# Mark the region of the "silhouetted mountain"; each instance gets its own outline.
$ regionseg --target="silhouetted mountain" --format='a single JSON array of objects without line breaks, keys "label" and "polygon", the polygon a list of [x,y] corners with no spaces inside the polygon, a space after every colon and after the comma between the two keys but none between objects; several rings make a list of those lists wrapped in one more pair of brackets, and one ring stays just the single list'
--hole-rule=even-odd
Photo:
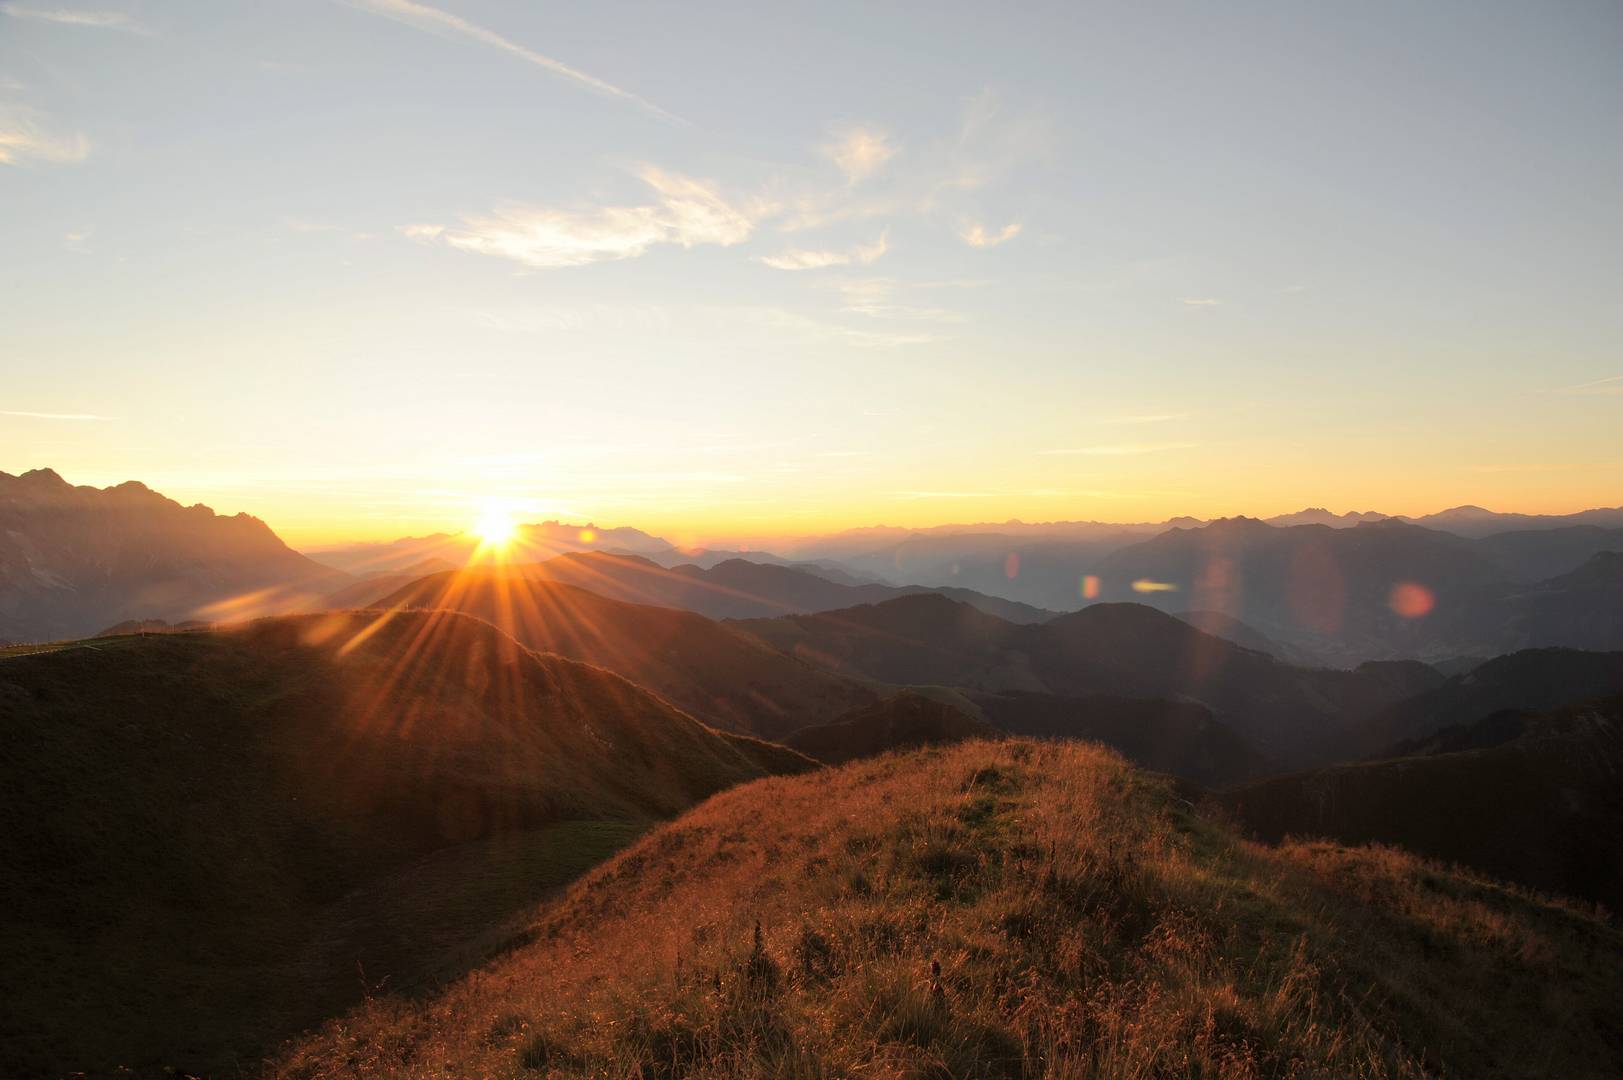
[{"label": "silhouetted mountain", "polygon": [[410,994],[465,972],[526,927],[534,904],[647,827],[734,783],[814,766],[791,750],[712,730],[624,679],[593,667],[528,651],[483,622],[454,614],[403,612],[280,617],[221,632],[126,637],[0,660],[0,866],[0,997],[0,1072],[12,1076],[95,1073],[235,1075],[292,1035],[383,989]]},{"label": "silhouetted mountain", "polygon": [[80,637],[125,619],[227,619],[311,606],[315,596],[343,584],[346,577],[289,549],[261,520],[244,514],[224,518],[201,504],[186,508],[134,481],[103,489],[70,485],[48,468],[13,476],[0,472],[0,640],[31,641]]},{"label": "silhouetted mountain", "polygon": [[1603,552],[1623,552],[1623,528],[1606,528],[1590,525],[1576,525],[1552,529],[1512,531],[1490,535],[1475,542],[1477,549],[1498,566],[1509,581],[1523,583],[1542,581],[1569,573]]},{"label": "silhouetted mountain", "polygon": [[1623,697],[1538,714],[1497,712],[1438,739],[1433,752],[1391,760],[1345,765],[1269,780],[1225,794],[1220,800],[1239,821],[1266,840],[1276,841],[1285,836],[1331,838],[1346,843],[1386,843],[1535,888],[1601,902],[1614,911],[1623,907],[1623,784]]},{"label": "silhouetted mountain", "polygon": [[1099,569],[1101,599],[1134,597],[1165,609],[1211,610],[1238,618],[1273,639],[1343,664],[1369,658],[1423,655],[1426,644],[1423,618],[1399,612],[1398,591],[1412,586],[1432,611],[1453,606],[1503,578],[1499,570],[1461,538],[1391,520],[1335,529],[1315,524],[1278,529],[1251,519],[1227,519],[1196,530],[1175,530],[1115,553]]},{"label": "silhouetted mountain", "polygon": [[1493,512],[1477,506],[1466,505],[1419,517],[1402,519],[1424,527],[1446,531],[1465,537],[1478,538],[1513,530],[1542,530],[1573,526],[1596,526],[1604,528],[1623,528],[1623,507],[1592,509],[1565,515],[1537,515]]},{"label": "silhouetted mountain", "polygon": [[1353,511],[1337,515],[1326,509],[1315,507],[1288,514],[1279,515],[1265,519],[1267,524],[1277,527],[1288,527],[1300,525],[1320,525],[1339,528],[1350,527],[1366,522],[1375,522],[1386,520],[1390,515],[1369,511]]},{"label": "silhouetted mountain", "polygon": [[1270,655],[1299,667],[1327,667],[1327,663],[1307,650],[1274,641],[1252,627],[1229,615],[1214,611],[1185,611],[1175,613],[1175,617],[1202,631],[1252,650]]},{"label": "silhouetted mountain", "polygon": [[873,704],[855,709],[831,723],[800,729],[782,740],[789,747],[825,763],[835,764],[898,750],[953,743],[971,739],[999,739],[1005,737],[1000,730],[938,700],[906,691]]},{"label": "silhouetted mountain", "polygon": [[996,728],[1018,735],[1095,741],[1114,749],[1139,766],[1208,786],[1233,783],[1265,776],[1277,768],[1247,740],[1213,717],[1211,710],[1197,703],[1106,696],[1068,697],[1019,691],[996,694],[968,691],[966,696]]},{"label": "silhouetted mountain", "polygon": [[1365,664],[1355,671],[1303,670],[1199,631],[1159,611],[1137,604],[1099,604],[1035,625],[1017,626],[939,596],[916,596],[840,611],[734,623],[784,652],[838,673],[901,684],[935,684],[994,692],[1026,690],[1072,697],[1111,695],[1138,698],[1176,698],[1199,702],[1271,757],[1286,763],[1325,760],[1341,745],[1347,724],[1441,682],[1440,675],[1419,663]]},{"label": "silhouetted mountain", "polygon": [[1505,710],[1547,711],[1578,701],[1623,694],[1623,652],[1587,652],[1570,649],[1548,648],[1521,651],[1485,662],[1430,689],[1372,714],[1352,731],[1347,749],[1350,756],[1391,756],[1397,743],[1426,738],[1441,729],[1472,724],[1484,717]]},{"label": "silhouetted mountain", "polygon": [[1603,552],[1568,574],[1532,585],[1502,585],[1483,588],[1448,607],[1441,607],[1423,626],[1427,648],[1436,653],[1489,655],[1536,647],[1563,647],[1603,651],[1623,649],[1623,553]]},{"label": "silhouetted mountain", "polygon": [[531,578],[572,584],[622,601],[685,609],[714,618],[750,618],[835,609],[928,592],[941,592],[1014,622],[1038,622],[1053,617],[1053,613],[1006,600],[957,589],[930,590],[920,586],[842,585],[801,569],[733,559],[704,570],[692,564],[667,568],[640,556],[580,553],[510,569]]},{"label": "silhouetted mountain", "polygon": [[742,632],[689,611],[625,603],[572,585],[536,580],[525,573],[473,569],[423,578],[379,601],[376,608],[423,608],[468,613],[487,620],[528,647],[603,666],[657,693],[696,716],[726,729],[776,737],[872,702],[878,696],[867,687],[785,656]]}]

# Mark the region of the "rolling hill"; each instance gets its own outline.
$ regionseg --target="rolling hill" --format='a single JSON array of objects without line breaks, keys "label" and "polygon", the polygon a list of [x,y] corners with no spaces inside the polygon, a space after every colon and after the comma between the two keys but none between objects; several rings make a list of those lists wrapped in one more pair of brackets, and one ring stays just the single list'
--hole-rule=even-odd
[{"label": "rolling hill", "polygon": [[1226,1076],[1607,1076],[1618,1062],[1623,934],[1603,920],[1385,849],[1350,850],[1322,843],[1271,848],[1246,842],[1194,810],[1171,781],[1138,773],[1099,748],[1018,740],[891,755],[804,777],[765,780],[721,794],[594,871],[536,919],[522,947],[420,1007],[380,999],[287,1051],[275,1073],[304,1080],[358,1076],[939,1077]]},{"label": "rolling hill", "polygon": [[944,702],[916,693],[906,691],[853,711],[828,724],[806,727],[785,737],[784,744],[821,762],[836,764],[897,750],[949,744],[974,739],[1001,739],[1002,731]]},{"label": "rolling hill", "polygon": [[246,514],[224,517],[199,504],[186,508],[134,481],[103,489],[71,485],[47,468],[14,476],[0,472],[0,641],[37,641],[82,637],[127,619],[220,620],[312,606],[316,597],[347,582],[345,575],[309,560],[286,546],[263,522]]},{"label": "rolling hill", "polygon": [[1349,756],[1386,756],[1397,743],[1424,738],[1443,728],[1470,725],[1492,713],[1508,710],[1545,711],[1583,700],[1623,694],[1623,652],[1600,653],[1566,649],[1524,650],[1488,661],[1408,699],[1375,712],[1353,728],[1346,748]]},{"label": "rolling hill", "polygon": [[1223,794],[1221,803],[1250,830],[1272,842],[1287,836],[1332,838],[1347,843],[1383,842],[1530,887],[1600,902],[1613,911],[1623,910],[1623,863],[1617,839],[1623,832],[1623,698],[1615,697],[1543,713],[1502,711],[1409,745],[1405,757],[1335,766],[1309,773],[1275,778]]},{"label": "rolling hill", "polygon": [[836,609],[929,592],[939,592],[1010,621],[1021,623],[1042,622],[1056,613],[965,589],[836,583],[806,569],[738,559],[727,560],[706,568],[688,564],[668,568],[641,556],[586,552],[508,568],[512,572],[541,580],[573,585],[625,602],[677,608],[696,612],[712,619],[765,617]]},{"label": "rolling hill", "polygon": [[1443,681],[1432,669],[1413,663],[1366,664],[1354,671],[1302,670],[1198,630],[1168,615],[1138,604],[1097,604],[1038,625],[1016,626],[939,596],[915,596],[842,611],[735,623],[784,652],[837,673],[899,684],[935,684],[988,692],[1029,691],[1071,698],[1106,696],[1197,701],[1267,756],[1285,764],[1329,761],[1338,751],[1347,728],[1355,721]]},{"label": "rolling hill", "polygon": [[378,608],[420,608],[464,612],[488,620],[529,647],[602,666],[648,688],[696,716],[726,729],[776,737],[810,724],[824,722],[878,698],[871,688],[784,655],[737,630],[688,611],[622,602],[582,588],[532,579],[528,567],[509,572],[474,569],[425,577],[379,601]]},{"label": "rolling hill", "polygon": [[101,639],[51,651],[0,657],[0,865],[0,997],[0,1072],[11,1075],[111,1074],[117,1066],[234,1075],[284,1038],[380,990],[420,992],[489,955],[538,900],[649,826],[736,782],[812,766],[785,748],[714,731],[615,674],[528,651],[480,620],[440,613],[338,614],[267,619],[234,630]]}]

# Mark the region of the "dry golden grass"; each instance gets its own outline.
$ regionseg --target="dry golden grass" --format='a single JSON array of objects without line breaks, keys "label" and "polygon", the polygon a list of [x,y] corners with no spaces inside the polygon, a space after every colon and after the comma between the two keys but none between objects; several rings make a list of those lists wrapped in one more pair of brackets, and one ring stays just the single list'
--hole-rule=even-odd
[{"label": "dry golden grass", "polygon": [[1623,1058],[1623,936],[1596,917],[1443,871],[1388,849],[1350,851],[1320,844],[1271,849],[1240,841],[1177,797],[1170,781],[1134,771],[1111,753],[1089,746],[1012,741],[895,755],[812,776],[763,780],[718,796],[619,855],[575,886],[518,950],[424,1004],[377,999],[285,1053],[273,1069],[285,1077],[421,1076],[766,1077],[955,1077],[1602,1076]]}]

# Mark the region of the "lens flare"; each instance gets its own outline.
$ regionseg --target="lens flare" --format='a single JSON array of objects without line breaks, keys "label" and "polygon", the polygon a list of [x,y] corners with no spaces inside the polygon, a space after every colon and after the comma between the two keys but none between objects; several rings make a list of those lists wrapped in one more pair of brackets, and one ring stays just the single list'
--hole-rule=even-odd
[{"label": "lens flare", "polygon": [[1431,612],[1435,606],[1435,597],[1432,591],[1422,584],[1408,582],[1403,582],[1394,586],[1389,597],[1389,606],[1396,614],[1406,619],[1415,619],[1423,617]]},{"label": "lens flare", "polygon": [[1157,581],[1150,579],[1138,579],[1132,582],[1131,587],[1134,592],[1144,594],[1149,593],[1170,592],[1177,591],[1179,586],[1174,583]]},{"label": "lens flare", "polygon": [[1096,600],[1100,594],[1100,578],[1096,575],[1086,575],[1081,578],[1080,591],[1081,597],[1085,600]]}]

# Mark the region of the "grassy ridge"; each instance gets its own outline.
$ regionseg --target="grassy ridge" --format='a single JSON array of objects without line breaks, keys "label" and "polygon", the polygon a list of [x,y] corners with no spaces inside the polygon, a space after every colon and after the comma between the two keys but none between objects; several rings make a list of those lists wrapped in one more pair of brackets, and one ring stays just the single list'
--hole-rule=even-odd
[{"label": "grassy ridge", "polygon": [[380,621],[376,612],[264,620],[231,632],[154,635],[0,660],[0,866],[0,998],[0,1074],[23,1075],[169,1066],[230,1075],[288,1036],[355,1003],[366,989],[416,990],[455,976],[503,944],[539,899],[634,838],[648,826],[733,783],[812,764],[786,749],[714,731],[632,684],[596,668],[530,652],[479,620],[441,613],[407,613]]},{"label": "grassy ridge", "polygon": [[648,836],[580,882],[533,929],[534,942],[424,1004],[378,998],[286,1055],[277,1067],[283,1077],[385,1076],[904,1077],[1611,1075],[1623,1045],[1623,935],[1590,915],[1436,868],[1389,849],[1349,850],[1319,843],[1271,848],[1244,842],[1179,799],[1172,782],[1133,770],[1112,753],[1082,745],[1004,741],[893,755],[806,777],[765,780],[723,794]]}]

